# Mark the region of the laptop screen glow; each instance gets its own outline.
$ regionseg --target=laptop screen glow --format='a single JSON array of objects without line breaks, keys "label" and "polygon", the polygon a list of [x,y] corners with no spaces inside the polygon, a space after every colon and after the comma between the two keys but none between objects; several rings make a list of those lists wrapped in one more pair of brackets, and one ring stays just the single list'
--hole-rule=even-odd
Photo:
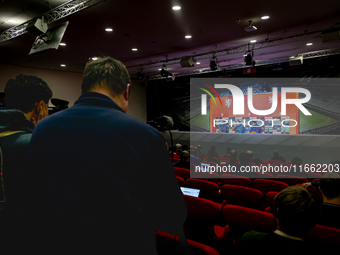
[{"label": "laptop screen glow", "polygon": [[186,195],[196,197],[198,197],[200,192],[200,189],[196,189],[184,187],[180,187],[183,194]]}]

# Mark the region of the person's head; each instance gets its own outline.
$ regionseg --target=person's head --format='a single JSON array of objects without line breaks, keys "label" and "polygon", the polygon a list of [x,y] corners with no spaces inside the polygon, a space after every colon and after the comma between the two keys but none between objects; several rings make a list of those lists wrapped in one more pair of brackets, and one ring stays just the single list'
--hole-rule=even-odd
[{"label": "person's head", "polygon": [[231,150],[233,149],[230,147],[226,147],[226,154],[229,155]]},{"label": "person's head", "polygon": [[131,80],[128,72],[125,66],[119,61],[110,57],[103,57],[96,60],[92,60],[87,63],[84,72],[84,76],[83,81],[81,86],[82,90],[82,93],[91,92],[97,92],[105,94],[115,101],[125,112],[127,111]]},{"label": "person's head", "polygon": [[279,151],[275,150],[273,151],[273,155],[277,157],[278,155],[279,157]]},{"label": "person's head", "polygon": [[37,117],[42,109],[43,105],[48,103],[52,96],[52,91],[49,87],[46,82],[39,78],[35,76],[20,74],[14,79],[10,79],[7,83],[5,87],[5,95],[6,107],[10,109],[14,109],[22,111],[26,117],[29,115],[31,121],[31,118],[37,118]]},{"label": "person's head", "polygon": [[201,145],[198,145],[197,148],[198,153],[202,152],[203,149]]},{"label": "person's head", "polygon": [[253,158],[252,160],[251,158],[251,163],[254,163],[259,166],[262,164],[262,160],[259,158]]},{"label": "person's head", "polygon": [[238,157],[238,152],[235,150],[231,150],[230,153],[230,160],[233,161],[233,160],[236,161]]},{"label": "person's head", "polygon": [[190,155],[195,156],[193,157],[197,157],[197,149],[193,147],[190,149]]},{"label": "person's head", "polygon": [[250,156],[250,159],[254,158],[253,157],[253,151],[249,150],[245,152]]},{"label": "person's head", "polygon": [[294,157],[291,161],[291,164],[295,166],[300,166],[302,163],[302,159],[298,157]]},{"label": "person's head", "polygon": [[240,165],[244,166],[248,166],[252,158],[250,154],[244,152],[239,154]]},{"label": "person's head", "polygon": [[186,145],[183,145],[182,148],[183,152],[184,150],[187,151],[189,150],[189,147]]},{"label": "person's head", "polygon": [[255,122],[254,120],[251,125],[254,126],[258,125],[257,124],[256,120]]},{"label": "person's head", "polygon": [[175,150],[178,151],[180,151],[182,147],[182,145],[178,143],[175,145]]},{"label": "person's head", "polygon": [[315,226],[317,218],[318,211],[318,207],[311,195],[306,189],[300,186],[290,186],[283,190],[275,196],[273,211],[275,217],[277,222],[277,228],[287,234],[298,237],[302,237]]},{"label": "person's head", "polygon": [[340,198],[340,174],[338,173],[326,173],[320,180],[320,185],[319,187],[324,199],[323,198],[324,202],[329,202],[327,201],[333,200],[337,198]]},{"label": "person's head", "polygon": [[189,161],[190,157],[190,153],[187,151],[182,151],[180,155],[180,160],[183,161]]}]

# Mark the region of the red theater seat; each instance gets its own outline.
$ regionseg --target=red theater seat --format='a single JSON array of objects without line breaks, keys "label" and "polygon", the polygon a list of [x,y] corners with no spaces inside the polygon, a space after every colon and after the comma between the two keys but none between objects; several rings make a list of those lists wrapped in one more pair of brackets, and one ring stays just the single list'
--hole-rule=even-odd
[{"label": "red theater seat", "polygon": [[182,177],[178,176],[176,176],[179,186],[181,187],[185,186],[185,181]]},{"label": "red theater seat", "polygon": [[201,163],[210,164],[210,166],[214,166],[219,163],[208,161],[201,161]]},{"label": "red theater seat", "polygon": [[182,177],[185,180],[189,178],[190,178],[190,173],[191,173],[189,169],[182,168],[176,167],[174,167],[175,172],[176,176]]},{"label": "red theater seat", "polygon": [[291,175],[277,175],[277,180],[281,182],[287,183],[290,186],[295,186],[297,184],[301,184],[309,181],[308,179]]},{"label": "red theater seat", "polygon": [[256,189],[251,188],[242,186],[230,185],[227,184],[222,186],[222,193],[226,201],[222,204],[230,204],[242,206],[250,208],[259,209],[261,209],[260,204],[260,202],[263,197],[263,196],[262,192]]},{"label": "red theater seat", "polygon": [[204,180],[198,179],[187,179],[186,183],[187,187],[191,188],[200,189],[200,193],[199,197],[211,200],[217,202],[218,202],[220,194],[219,193],[219,187],[216,183]]},{"label": "red theater seat", "polygon": [[187,219],[184,225],[185,234],[188,239],[192,240],[211,246],[214,241],[214,225],[216,222],[221,211],[222,205],[206,199],[193,197],[189,196],[183,195],[186,202],[187,208]]},{"label": "red theater seat", "polygon": [[253,183],[255,188],[259,190],[263,193],[264,197],[270,191],[276,191],[278,192],[288,187],[289,187],[289,185],[283,182],[276,181],[272,180],[262,179],[255,179]]},{"label": "red theater seat", "polygon": [[254,209],[248,208],[243,207],[235,205],[226,205],[223,210],[224,216],[228,226],[224,227],[215,226],[215,234],[217,239],[220,240],[224,239],[227,237],[233,237],[234,241],[240,238],[247,231],[252,230],[269,233],[274,231],[276,228],[276,224],[274,216],[270,213],[265,212]]},{"label": "red theater seat", "polygon": [[305,243],[315,251],[314,254],[338,254],[339,250],[340,238],[340,229],[333,228],[320,225],[317,224],[313,229],[306,234],[304,239]]},{"label": "red theater seat", "polygon": [[252,185],[252,183],[251,179],[243,176],[228,174],[223,174],[221,177],[221,185],[227,184],[234,185],[249,187],[253,186]]},{"label": "red theater seat", "polygon": [[[156,232],[155,231],[157,243],[158,248],[159,247],[160,247],[158,251],[160,255],[164,254],[168,255],[172,255],[183,254],[182,243],[181,245],[180,240],[178,237],[168,233],[160,231]],[[189,245],[191,249],[192,255],[219,255],[219,254],[216,250],[209,246],[191,240],[187,240]]]},{"label": "red theater seat", "polygon": [[275,196],[280,192],[271,191],[266,194],[266,199],[268,206],[265,210],[267,212],[272,213],[272,210],[271,209],[274,205]]},{"label": "red theater seat", "polygon": [[200,179],[204,180],[218,184],[220,180],[220,176],[216,173],[202,172],[192,172],[191,178]]}]

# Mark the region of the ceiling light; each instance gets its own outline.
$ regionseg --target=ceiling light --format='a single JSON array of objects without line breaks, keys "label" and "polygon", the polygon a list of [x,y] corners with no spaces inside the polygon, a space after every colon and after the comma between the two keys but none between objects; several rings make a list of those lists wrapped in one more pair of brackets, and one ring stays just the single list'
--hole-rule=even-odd
[{"label": "ceiling light", "polygon": [[254,26],[252,22],[252,20],[247,21],[249,22],[249,26],[244,28],[246,32],[252,32],[257,30],[257,27]]},{"label": "ceiling light", "polygon": [[290,58],[295,58],[295,56],[291,56]]},{"label": "ceiling light", "polygon": [[66,46],[66,43],[61,43],[58,45],[62,46]]},{"label": "ceiling light", "polygon": [[159,68],[158,70],[161,71],[163,69]]},{"label": "ceiling light", "polygon": [[17,21],[13,19],[7,19],[7,22],[12,23],[17,23]]},{"label": "ceiling light", "polygon": [[261,19],[269,19],[269,16],[262,16]]},{"label": "ceiling light", "polygon": [[189,38],[193,37],[190,35],[186,35],[185,38],[189,39]]},{"label": "ceiling light", "polygon": [[172,9],[175,10],[180,10],[182,8],[179,6],[173,6]]},{"label": "ceiling light", "polygon": [[92,60],[97,60],[98,58],[97,57],[93,57]]},{"label": "ceiling light", "polygon": [[309,46],[313,45],[313,43],[308,43],[305,45]]},{"label": "ceiling light", "polygon": [[114,30],[111,28],[106,28],[105,31],[112,32]]},{"label": "ceiling light", "polygon": [[64,64],[59,65],[62,67],[66,67],[66,65]]},{"label": "ceiling light", "polygon": [[132,51],[137,51],[139,49],[135,48],[132,48]]},{"label": "ceiling light", "polygon": [[197,65],[201,64],[199,63],[201,62],[196,62]]},{"label": "ceiling light", "polygon": [[255,43],[257,41],[255,40],[251,40],[250,43]]}]

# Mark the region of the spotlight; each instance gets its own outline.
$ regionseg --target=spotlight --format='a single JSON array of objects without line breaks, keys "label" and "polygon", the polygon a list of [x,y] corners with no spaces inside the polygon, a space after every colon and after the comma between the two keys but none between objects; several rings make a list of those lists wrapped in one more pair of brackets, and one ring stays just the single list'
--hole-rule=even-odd
[{"label": "spotlight", "polygon": [[138,72],[137,74],[137,78],[142,81],[144,81],[148,79],[148,76],[142,73],[143,72]]},{"label": "spotlight", "polygon": [[244,59],[244,61],[247,67],[248,66],[255,66],[255,61],[253,59],[253,51],[247,51],[245,55],[246,55]]},{"label": "spotlight", "polygon": [[210,68],[212,71],[216,71],[217,69],[217,65],[215,60],[211,60],[210,63]]},{"label": "spotlight", "polygon": [[164,77],[168,77],[169,76],[169,72],[164,69],[164,66],[160,72],[161,76]]},{"label": "spotlight", "polygon": [[213,56],[211,60],[210,61],[210,65],[209,65],[211,70],[214,71],[220,70],[219,69],[218,64],[216,63],[218,63],[217,59],[214,54],[216,53],[213,53]]}]

